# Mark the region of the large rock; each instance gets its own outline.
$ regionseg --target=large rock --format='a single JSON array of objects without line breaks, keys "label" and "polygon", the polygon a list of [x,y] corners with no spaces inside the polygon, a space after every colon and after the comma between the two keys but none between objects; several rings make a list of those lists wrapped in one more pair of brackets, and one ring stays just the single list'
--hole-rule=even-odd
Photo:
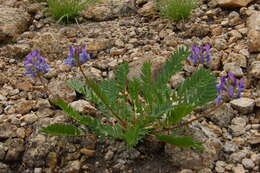
[{"label": "large rock", "polygon": [[222,144],[218,138],[212,137],[209,136],[202,131],[203,125],[202,125],[198,123],[193,123],[196,125],[190,127],[185,130],[187,130],[187,134],[185,135],[192,135],[195,139],[203,142],[204,151],[199,151],[195,149],[191,148],[182,147],[178,147],[170,144],[166,144],[165,148],[165,152],[170,156],[170,160],[172,164],[172,165],[188,169],[200,169],[212,167],[214,163],[214,161],[218,159],[218,155],[221,148],[222,148]]},{"label": "large rock", "polygon": [[130,14],[135,10],[130,1],[125,0],[121,1],[117,0],[102,0],[101,2],[94,6],[91,6],[85,9],[81,14],[81,16],[87,19],[98,21],[103,21],[113,19],[117,17],[126,16]]},{"label": "large rock", "polygon": [[138,13],[143,16],[152,16],[156,14],[157,13],[156,9],[156,5],[155,1],[151,1],[147,3],[143,6],[143,7],[138,10]]},{"label": "large rock", "polygon": [[260,52],[260,12],[255,12],[249,17],[247,22],[248,28],[248,37],[249,51],[252,52]]},{"label": "large rock", "polygon": [[16,8],[9,8],[0,6],[0,42],[5,42],[9,41],[19,34],[23,32],[28,29],[29,25],[31,19],[29,14],[26,12]]},{"label": "large rock", "polygon": [[238,110],[239,112],[247,114],[245,113],[251,113],[253,111],[255,104],[254,100],[249,98],[241,98],[233,100],[230,102],[232,107]]},{"label": "large rock", "polygon": [[242,7],[246,6],[251,2],[255,0],[217,0],[218,5],[222,7]]}]

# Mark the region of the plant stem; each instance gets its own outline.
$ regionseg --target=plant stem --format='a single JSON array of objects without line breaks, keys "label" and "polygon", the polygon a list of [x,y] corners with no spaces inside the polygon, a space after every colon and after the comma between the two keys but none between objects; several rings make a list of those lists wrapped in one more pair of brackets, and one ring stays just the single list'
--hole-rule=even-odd
[{"label": "plant stem", "polygon": [[223,102],[220,104],[218,104],[208,111],[203,113],[199,116],[186,122],[178,124],[178,125],[168,128],[164,128],[161,130],[157,131],[157,133],[159,133],[163,131],[168,131],[178,128],[189,125],[190,124],[195,121],[207,116],[209,114],[213,112],[219,108],[225,103]]},{"label": "plant stem", "polygon": [[[127,128],[127,123],[117,115],[109,105],[103,102],[107,107],[108,109],[109,107],[109,109],[114,116],[119,122],[122,126],[122,127]],[[78,66],[80,70],[80,71],[82,74],[85,80],[85,82],[90,88],[92,87],[88,85],[89,81],[88,83],[89,80],[85,73],[84,72],[81,65],[79,63]],[[95,92],[94,89],[93,91]]]}]

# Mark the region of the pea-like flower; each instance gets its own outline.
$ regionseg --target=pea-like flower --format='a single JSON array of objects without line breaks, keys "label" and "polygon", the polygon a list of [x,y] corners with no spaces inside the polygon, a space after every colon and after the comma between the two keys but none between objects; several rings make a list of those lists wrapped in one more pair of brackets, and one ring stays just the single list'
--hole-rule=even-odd
[{"label": "pea-like flower", "polygon": [[46,62],[44,57],[40,55],[40,54],[39,50],[35,49],[25,57],[27,59],[23,62],[25,69],[28,71],[25,74],[31,75],[32,77],[36,77],[40,75],[42,75],[48,72],[49,72],[49,66]]},{"label": "pea-like flower", "polygon": [[85,46],[79,46],[77,47],[69,46],[69,51],[67,59],[65,59],[64,64],[66,64],[72,66],[76,66],[80,65],[84,63],[91,58],[89,54],[87,52]]},{"label": "pea-like flower", "polygon": [[210,45],[208,44],[204,44],[206,45],[198,46],[193,45],[192,47],[192,51],[189,57],[193,64],[205,63],[210,61],[211,57],[210,50]]},{"label": "pea-like flower", "polygon": [[218,103],[222,102],[223,98],[224,97],[235,98],[239,98],[241,97],[241,93],[245,87],[244,83],[244,79],[242,77],[240,80],[236,78],[234,74],[230,72],[229,72],[227,76],[228,77],[221,77],[220,79],[220,83],[215,87],[217,87],[217,91],[218,95],[216,99],[214,100]]}]

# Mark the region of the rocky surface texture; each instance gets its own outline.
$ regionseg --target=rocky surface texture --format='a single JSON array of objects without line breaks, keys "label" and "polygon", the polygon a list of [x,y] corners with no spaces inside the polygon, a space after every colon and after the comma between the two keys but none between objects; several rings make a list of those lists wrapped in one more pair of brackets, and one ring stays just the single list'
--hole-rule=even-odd
[{"label": "rocky surface texture", "polygon": [[[127,1],[106,1],[82,12],[79,24],[62,25],[57,23],[45,13],[46,1],[20,0],[0,1],[0,150],[0,173],[43,173],[47,172],[74,173],[108,173],[112,172],[153,173],[165,172],[192,173],[225,173],[229,172],[238,173],[258,173],[260,169],[260,132],[260,56],[259,19],[260,1],[224,0],[204,0],[198,8],[194,10],[191,17],[185,21],[177,22],[159,18],[154,6],[154,1],[137,0],[137,10],[132,8]],[[41,82],[24,75],[25,70],[22,63],[24,56],[37,47],[46,58],[51,67],[51,72],[47,73],[45,83],[50,90],[64,99],[79,111],[86,112],[96,111],[94,107],[82,98],[64,82],[68,79],[82,77],[76,68],[67,66],[62,63],[68,52],[67,45],[86,44],[89,51],[93,54],[94,58],[83,65],[87,74],[98,80],[113,76],[113,70],[120,62],[129,61],[131,68],[130,77],[137,75],[143,61],[148,59],[152,60],[155,75],[160,66],[178,45],[190,45],[207,43],[211,45],[212,59],[207,66],[218,76],[224,75],[228,72],[233,72],[236,76],[243,77],[246,83],[246,88],[242,94],[243,98],[233,100],[225,104],[206,118],[193,123],[187,130],[192,135],[204,142],[205,151],[199,151],[192,149],[177,148],[171,145],[163,145],[150,139],[132,149],[127,149],[123,142],[110,140],[100,141],[93,137],[66,137],[48,136],[40,132],[41,128],[53,123],[72,123],[71,119],[63,112],[49,102],[48,97]],[[194,70],[193,66],[186,64],[183,71],[173,76],[170,83],[173,88]],[[187,119],[192,118],[208,107],[206,106],[191,114]]]}]

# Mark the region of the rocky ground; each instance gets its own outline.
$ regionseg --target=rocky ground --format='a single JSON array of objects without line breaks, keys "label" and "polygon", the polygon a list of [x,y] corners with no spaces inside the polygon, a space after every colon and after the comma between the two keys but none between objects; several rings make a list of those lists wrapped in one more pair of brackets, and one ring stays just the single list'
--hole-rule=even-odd
[{"label": "rocky ground", "polygon": [[[78,24],[72,24],[66,25],[58,24],[45,13],[46,2],[38,0],[0,0],[0,173],[45,173],[57,172],[64,173],[108,173],[112,172],[153,173],[190,173],[194,172],[203,173],[226,173],[230,172],[239,173],[255,173],[260,172],[260,61],[260,0],[204,0],[188,20],[175,22],[159,18],[153,1],[137,0],[138,8],[137,13],[129,7],[129,3],[125,1],[106,1],[82,12]],[[190,45],[211,43],[212,60],[207,66],[218,76],[224,75],[228,72],[233,72],[236,76],[245,78],[246,88],[243,93],[243,98],[234,100],[225,104],[206,118],[193,123],[188,130],[193,136],[204,141],[205,151],[199,151],[162,144],[149,140],[145,141],[134,149],[127,149],[122,141],[99,140],[89,137],[66,137],[48,136],[39,132],[40,128],[53,123],[66,123],[72,121],[62,111],[50,104],[42,85],[39,81],[23,75],[25,71],[21,62],[30,51],[36,48],[46,57],[51,67],[51,71],[46,76],[46,83],[51,91],[59,95],[80,111],[85,112],[89,110],[89,103],[81,98],[75,91],[67,86],[65,80],[73,78],[82,78],[76,68],[72,68],[63,64],[69,45],[86,44],[89,51],[95,57],[84,65],[84,69],[89,75],[98,80],[113,76],[113,69],[120,63],[124,61],[130,62],[131,70],[130,76],[138,75],[138,70],[143,61],[149,59],[154,63],[153,68],[155,72],[178,45]],[[172,78],[171,83],[172,87],[181,81],[195,68],[190,65],[185,65],[183,71]],[[189,118],[195,117],[194,112]],[[199,110],[204,111],[208,106]]]}]

